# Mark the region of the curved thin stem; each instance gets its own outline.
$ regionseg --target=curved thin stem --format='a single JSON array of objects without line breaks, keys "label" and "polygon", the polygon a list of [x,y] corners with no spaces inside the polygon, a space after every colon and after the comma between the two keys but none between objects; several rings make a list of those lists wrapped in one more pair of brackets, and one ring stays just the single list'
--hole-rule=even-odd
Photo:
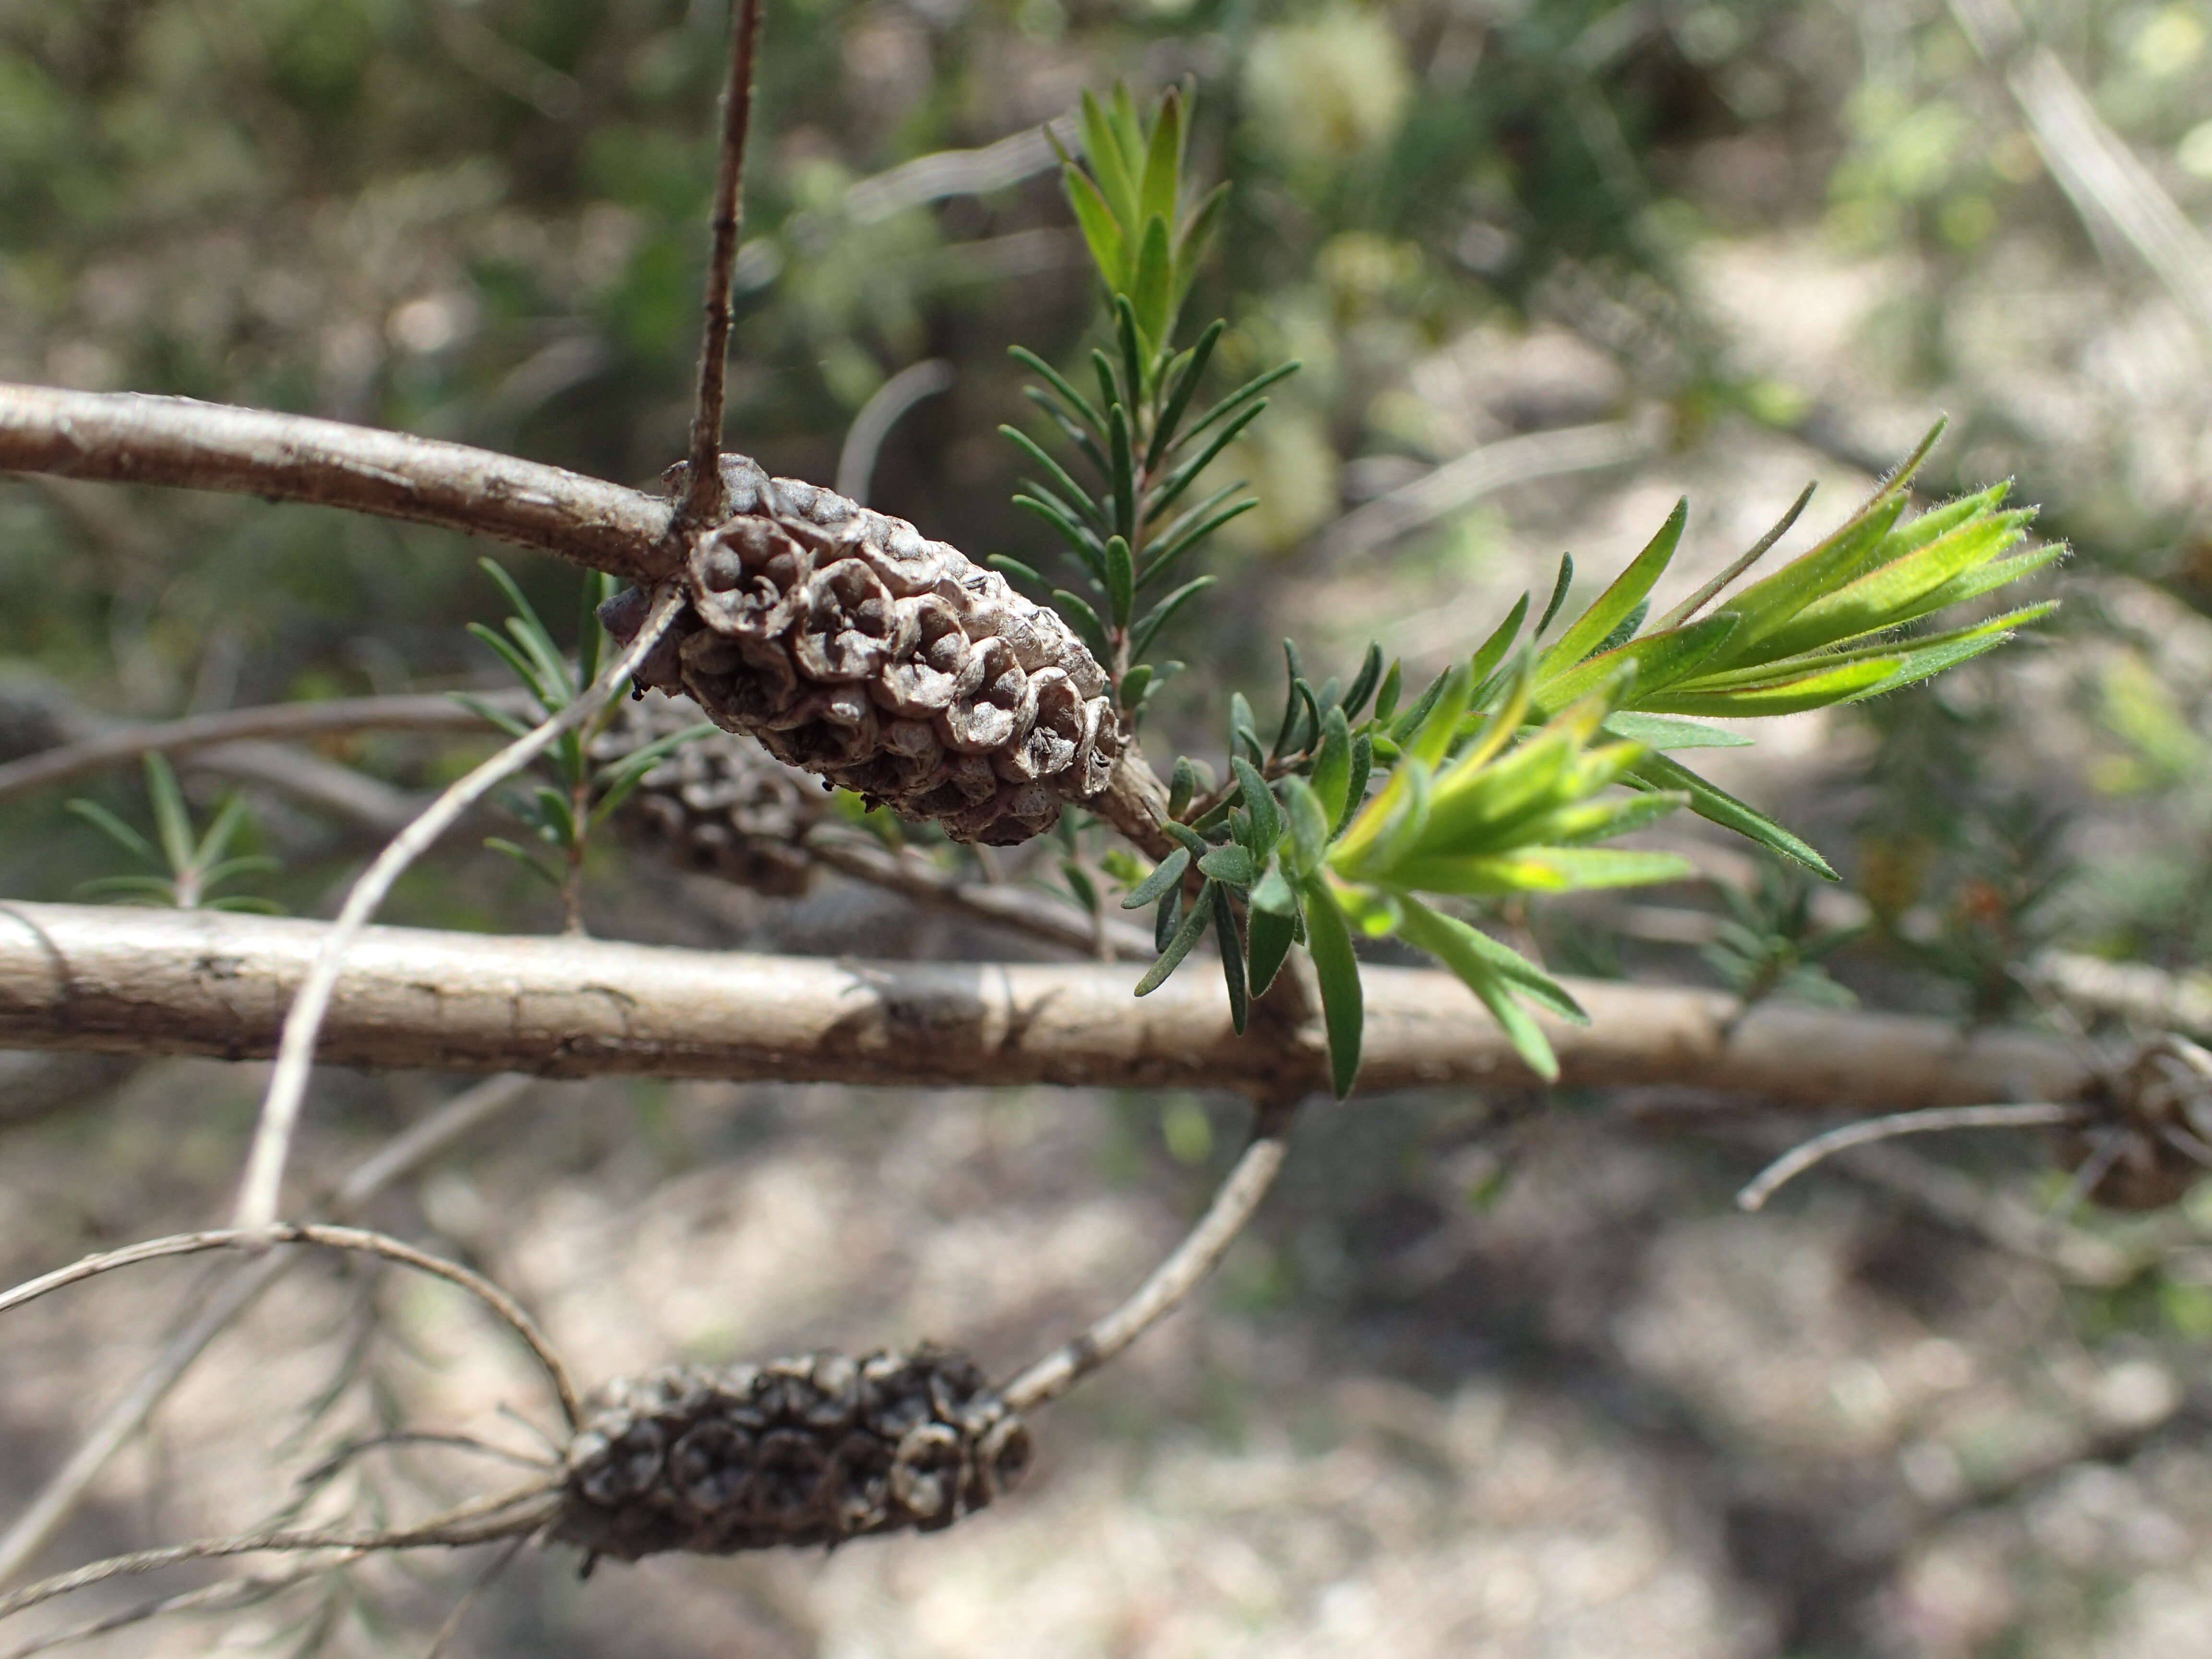
[{"label": "curved thin stem", "polygon": [[594,717],[630,678],[685,603],[682,587],[665,584],[639,635],[589,687],[524,737],[507,745],[447,789],[388,845],[354,886],[288,1012],[232,1220],[238,1228],[267,1227],[277,1216],[283,1175],[313,1060],[316,1043],[347,952],[402,873],[482,797],[550,748],[562,734]]},{"label": "curved thin stem", "polygon": [[718,173],[711,213],[712,245],[704,301],[704,328],[690,439],[684,518],[694,523],[712,524],[726,515],[727,501],[719,465],[731,320],[731,288],[742,227],[742,190],[760,12],[759,0],[735,0],[728,76],[725,88]]},{"label": "curved thin stem", "polygon": [[280,1223],[270,1227],[216,1230],[175,1235],[88,1256],[0,1294],[0,1313],[5,1313],[52,1292],[119,1268],[152,1261],[225,1249],[261,1249],[271,1243],[300,1243],[380,1256],[452,1282],[477,1297],[514,1329],[538,1358],[558,1397],[566,1420],[572,1429],[581,1420],[577,1395],[563,1364],[535,1322],[503,1289],[469,1268],[428,1254],[387,1236],[360,1229],[321,1224]]},{"label": "curved thin stem", "polygon": [[341,1528],[279,1530],[210,1539],[112,1557],[38,1582],[0,1597],[0,1620],[48,1600],[120,1577],[141,1574],[185,1562],[258,1553],[332,1550],[366,1553],[434,1547],[459,1547],[526,1534],[551,1518],[559,1504],[558,1486],[543,1481],[460,1506],[414,1528],[362,1532]]},{"label": "curved thin stem", "polygon": [[0,1656],[0,1659],[28,1659],[57,1648],[171,1613],[231,1610],[257,1603],[303,1582],[343,1569],[360,1559],[366,1551],[346,1550],[330,1561],[313,1563],[280,1572],[222,1579],[195,1589],[146,1601],[37,1638]]},{"label": "curved thin stem", "polygon": [[1825,1159],[1851,1148],[1901,1136],[1961,1129],[2045,1127],[2079,1122],[2084,1115],[2081,1108],[2048,1102],[1935,1108],[1890,1115],[1847,1125],[1807,1140],[1767,1166],[1737,1194],[1737,1206],[1747,1212],[1759,1211],[1780,1188]]},{"label": "curved thin stem", "polygon": [[1176,1307],[1212,1271],[1254,1214],[1280,1170],[1286,1143],[1279,1133],[1255,1136],[1225,1177],[1206,1211],[1180,1243],[1127,1300],[1079,1335],[1029,1365],[1002,1390],[1006,1405],[1022,1413],[1055,1399],[1084,1377],[1112,1360]]},{"label": "curved thin stem", "polygon": [[952,363],[944,359],[933,357],[913,363],[890,377],[864,404],[848,429],[840,453],[834,487],[836,493],[866,507],[880,447],[894,426],[916,404],[951,389],[957,377]]}]

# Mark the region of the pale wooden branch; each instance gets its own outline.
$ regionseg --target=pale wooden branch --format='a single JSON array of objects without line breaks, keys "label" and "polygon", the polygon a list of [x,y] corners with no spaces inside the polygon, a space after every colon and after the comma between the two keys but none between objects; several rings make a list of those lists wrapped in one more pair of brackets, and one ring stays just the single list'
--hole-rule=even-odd
[{"label": "pale wooden branch", "polygon": [[[886,1085],[1217,1088],[1268,1098],[1328,1086],[1322,1041],[1310,1024],[1291,1042],[1260,1044],[1236,1037],[1219,975],[1191,972],[1135,1000],[1132,966],[842,961],[682,950],[570,938],[513,938],[372,927],[350,951],[325,1028],[319,1057],[331,1063],[580,1075],[622,1073]],[[1584,981],[1571,988],[1594,1018],[1589,1027],[1547,1024],[1569,1086],[1674,1083],[1808,1106],[1891,1109],[2009,1099],[2070,1100],[2092,1082],[2085,1064],[2057,1040],[2011,1029],[1966,1032],[1937,1019],[1762,1003],[1731,1026],[1736,1000],[1719,994]],[[0,1046],[246,1058],[270,1054],[283,1012],[327,929],[324,923],[245,915],[0,902]],[[1370,965],[1362,1090],[1371,1094],[1429,1085],[1534,1088],[1537,1082],[1456,980],[1441,972]]]},{"label": "pale wooden branch", "polygon": [[91,392],[0,383],[0,470],[207,489],[323,505],[451,528],[553,553],[636,581],[665,574],[680,558],[672,503],[659,496],[473,447],[327,421],[167,397]]}]

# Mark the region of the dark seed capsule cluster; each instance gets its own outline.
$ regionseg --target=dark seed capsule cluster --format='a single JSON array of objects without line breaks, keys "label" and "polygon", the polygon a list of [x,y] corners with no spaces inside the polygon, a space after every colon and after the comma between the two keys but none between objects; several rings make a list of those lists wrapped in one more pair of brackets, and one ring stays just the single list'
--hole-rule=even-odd
[{"label": "dark seed capsule cluster", "polygon": [[[773,755],[915,819],[939,821],[955,839],[1013,845],[1050,829],[1066,801],[1088,801],[1105,788],[1124,742],[1103,669],[1058,615],[1018,595],[1001,577],[907,524],[798,480],[771,480],[750,460],[724,458],[733,517],[694,543],[684,573],[690,604],[638,676],[647,686],[687,693],[722,727],[757,737]],[[634,636],[647,608],[643,594],[631,592],[610,601],[601,617],[618,640]]]},{"label": "dark seed capsule cluster", "polygon": [[678,1365],[609,1384],[589,1401],[586,1420],[569,1447],[562,1506],[551,1535],[624,1561],[672,1549],[706,1554],[837,1542],[898,1529],[936,1530],[987,1504],[1017,1480],[1029,1458],[1028,1432],[969,1359],[927,1346],[910,1353],[881,1352],[860,1358],[823,1354],[725,1370]]},{"label": "dark seed capsule cluster", "polygon": [[[684,744],[648,771],[617,817],[624,826],[671,848],[684,862],[765,894],[790,896],[805,890],[811,865],[799,843],[829,808],[829,798],[820,786],[776,761],[753,738],[720,731]],[[696,723],[701,711],[688,702],[654,693],[623,705],[616,719],[590,745],[592,760],[611,763]]]}]

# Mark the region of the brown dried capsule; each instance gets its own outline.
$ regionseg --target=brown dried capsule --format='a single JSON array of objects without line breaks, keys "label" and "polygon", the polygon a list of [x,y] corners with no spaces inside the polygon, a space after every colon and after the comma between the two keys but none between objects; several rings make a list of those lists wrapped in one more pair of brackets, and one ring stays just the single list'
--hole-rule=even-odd
[{"label": "brown dried capsule", "polygon": [[1027,1430],[967,1358],[927,1345],[909,1353],[880,1352],[858,1359],[825,1353],[725,1370],[681,1364],[610,1383],[593,1395],[568,1451],[560,1510],[550,1535],[623,1561],[674,1549],[708,1554],[838,1542],[860,1535],[902,1529],[936,1530],[985,1505],[1018,1480],[1030,1455]]},{"label": "brown dried capsule", "polygon": [[[744,457],[722,458],[733,517],[694,541],[684,573],[691,604],[640,672],[643,685],[689,694],[720,726],[757,738],[772,755],[913,818],[939,821],[956,840],[1019,843],[1052,827],[1065,801],[1091,802],[1107,788],[1125,740],[1105,672],[1065,623],[948,544],[927,540],[911,526],[798,480],[773,480]],[[642,617],[642,596],[626,592],[603,607],[602,619],[618,641],[632,637]],[[672,493],[683,487],[679,467],[666,478]]]},{"label": "brown dried capsule", "polygon": [[[823,787],[775,760],[753,738],[719,731],[686,743],[653,766],[616,816],[623,825],[665,845],[688,863],[766,894],[788,896],[804,891],[812,868],[800,842],[829,807]],[[653,692],[627,704],[589,748],[594,762],[611,763],[697,723],[701,710],[688,702]]]}]

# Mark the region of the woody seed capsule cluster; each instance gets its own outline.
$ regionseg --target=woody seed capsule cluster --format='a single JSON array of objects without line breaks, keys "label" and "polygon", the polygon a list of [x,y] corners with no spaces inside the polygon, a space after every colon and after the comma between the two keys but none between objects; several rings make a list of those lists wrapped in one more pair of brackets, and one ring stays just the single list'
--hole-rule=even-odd
[{"label": "woody seed capsule cluster", "polygon": [[[1052,827],[1066,801],[1089,801],[1106,788],[1124,740],[1104,671],[1066,623],[949,545],[924,538],[914,526],[797,480],[771,480],[750,459],[723,458],[733,517],[694,542],[683,574],[690,603],[638,673],[642,684],[689,694],[724,729],[756,736],[771,754],[915,819],[939,821],[956,840],[1018,844]],[[617,640],[632,638],[645,616],[646,597],[635,590],[610,601],[601,617]],[[671,469],[670,489],[681,489],[680,469]]]},{"label": "woody seed capsule cluster", "polygon": [[681,1364],[611,1383],[594,1395],[568,1451],[562,1508],[551,1535],[623,1561],[670,1550],[719,1554],[785,1546],[833,1545],[859,1535],[902,1529],[936,1530],[987,1504],[1018,1479],[1029,1455],[1028,1431],[969,1360],[928,1346],[909,1353],[880,1352],[858,1359],[828,1353],[725,1370]]},{"label": "woody seed capsule cluster", "polygon": [[[683,861],[765,894],[792,896],[805,890],[811,866],[799,843],[829,807],[822,787],[776,761],[752,738],[718,731],[684,744],[653,767],[617,814],[618,821],[672,849]],[[612,763],[696,723],[697,708],[656,691],[623,706],[612,724],[591,742],[593,761]]]}]

